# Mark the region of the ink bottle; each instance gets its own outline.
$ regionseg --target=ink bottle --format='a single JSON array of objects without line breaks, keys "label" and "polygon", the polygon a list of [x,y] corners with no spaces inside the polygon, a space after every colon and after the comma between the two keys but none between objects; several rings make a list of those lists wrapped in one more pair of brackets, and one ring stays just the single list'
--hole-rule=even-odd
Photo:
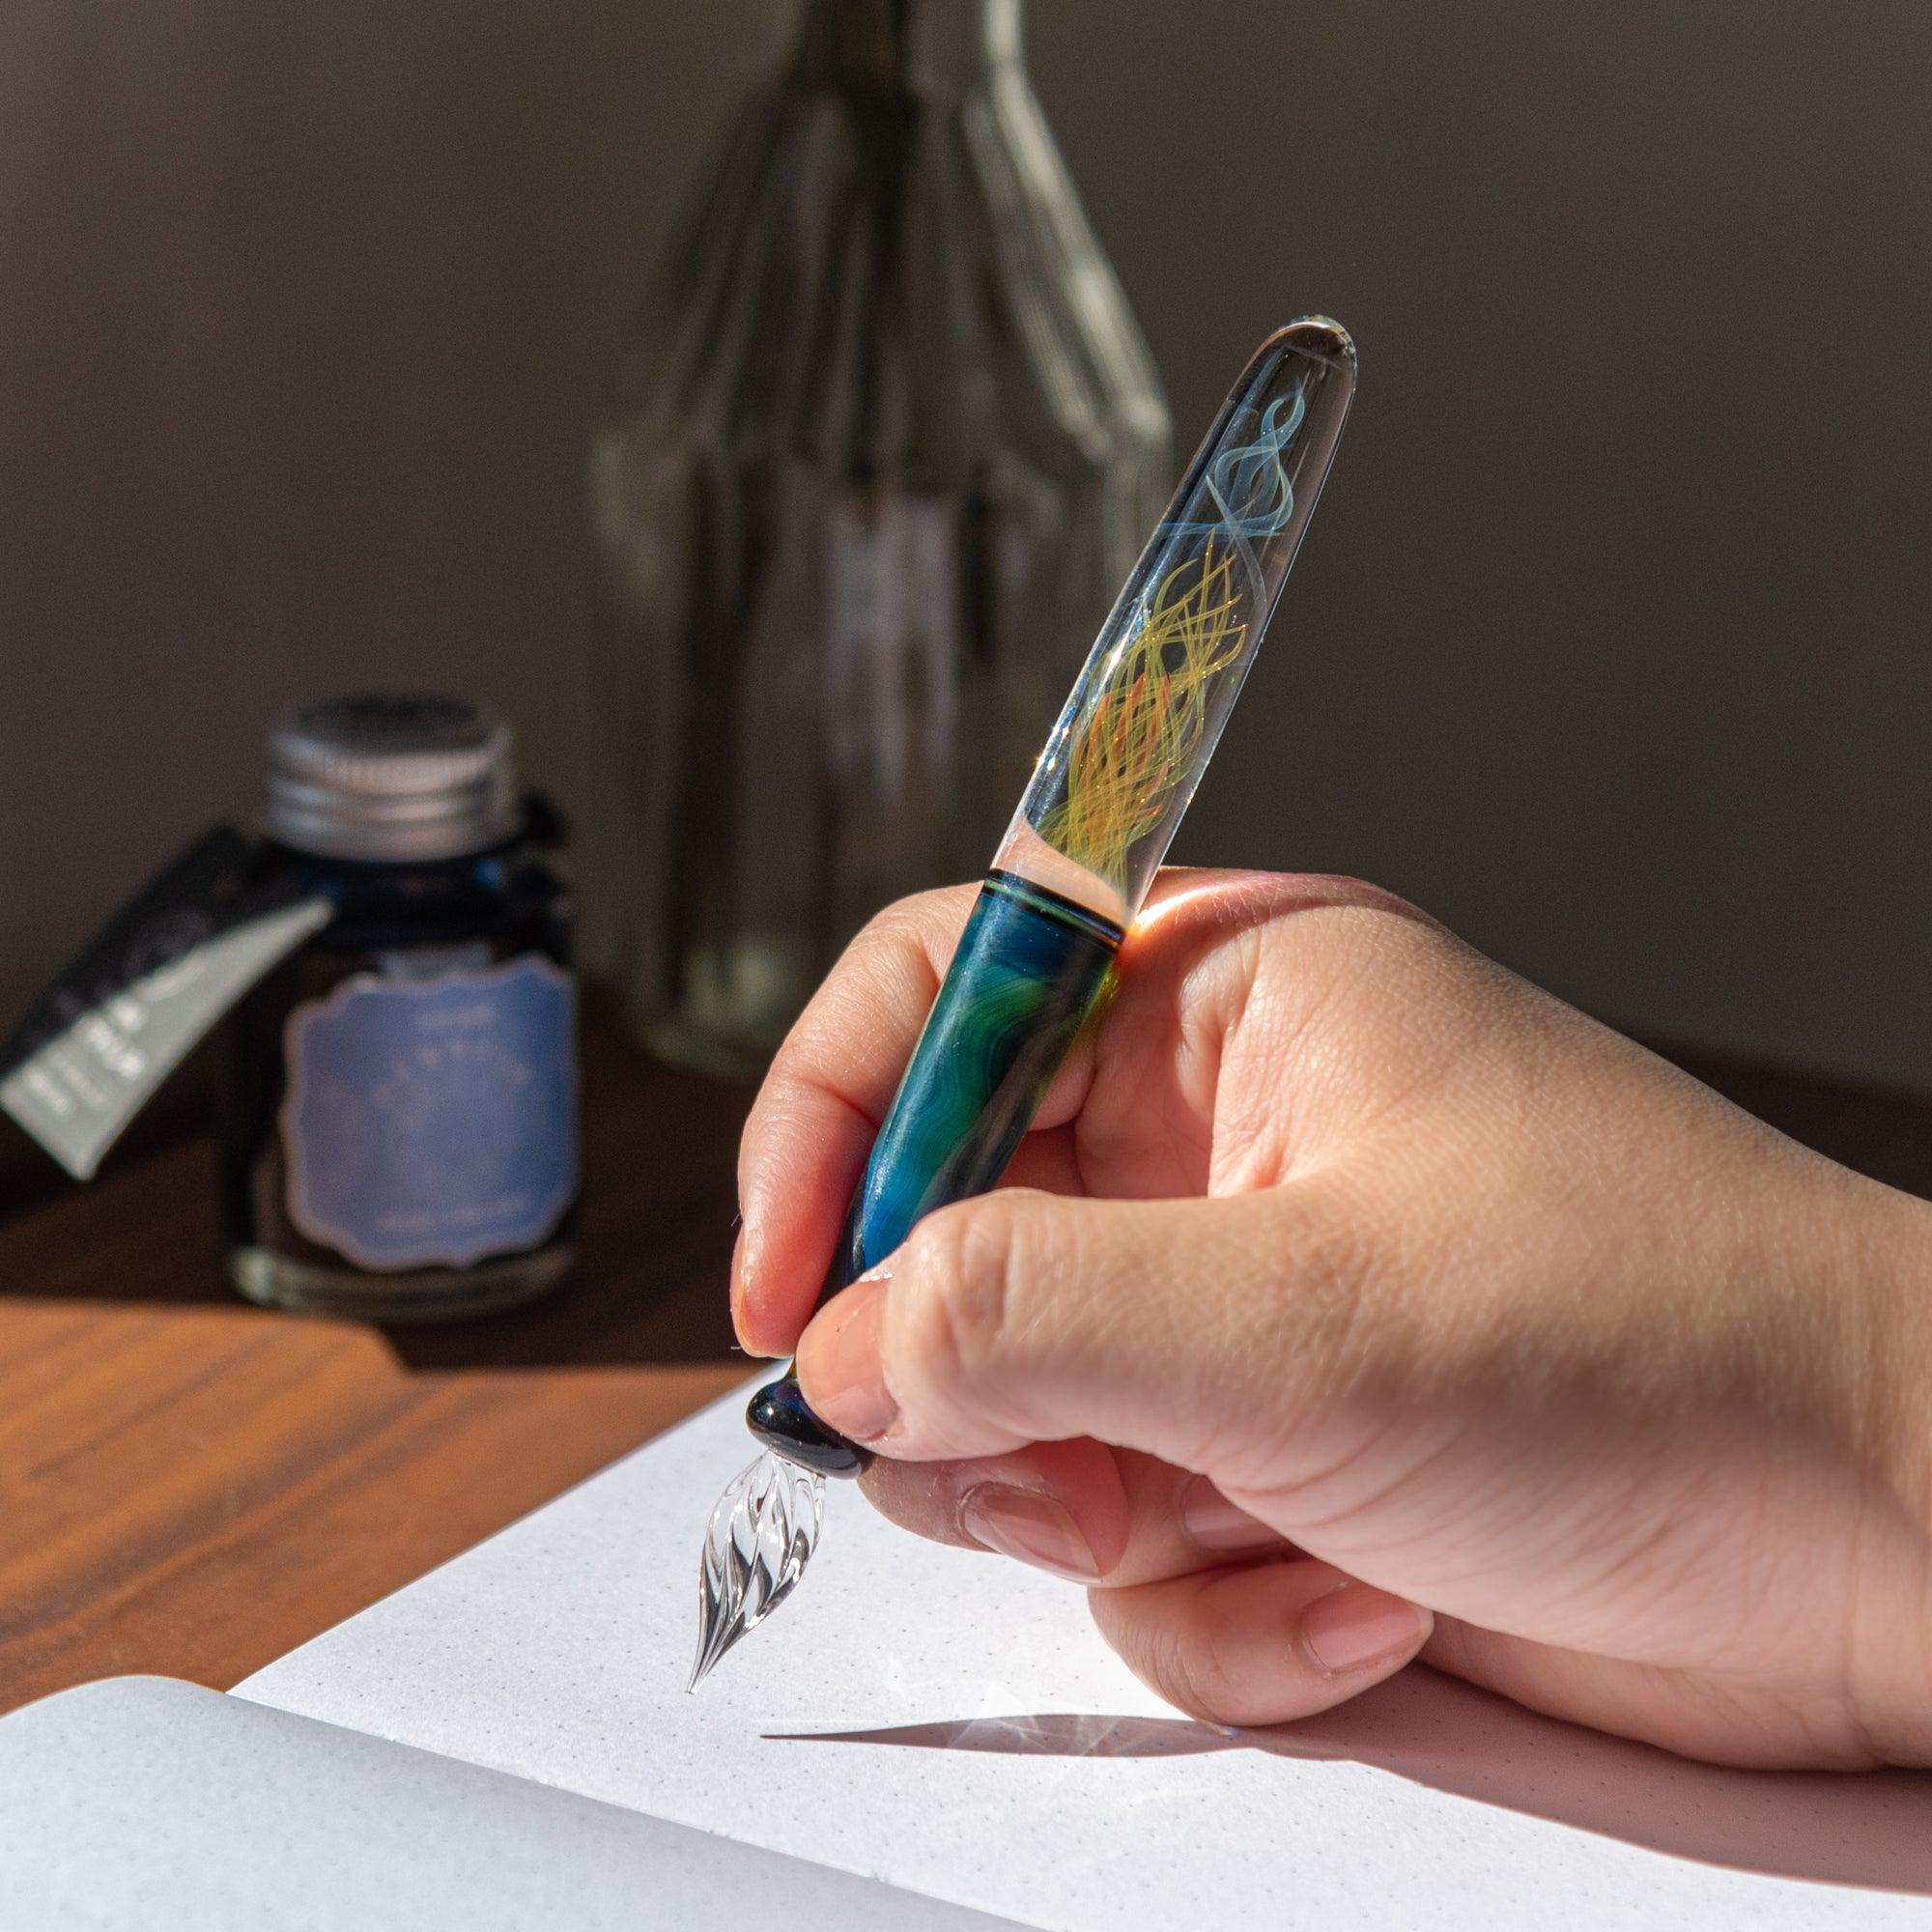
[{"label": "ink bottle", "polygon": [[387,1321],[448,1319],[513,1305],[545,1292],[568,1267],[578,1181],[576,1021],[568,895],[552,860],[559,838],[551,813],[516,793],[509,727],[483,706],[438,696],[361,696],[318,703],[293,713],[273,731],[258,884],[327,900],[333,915],[244,997],[226,1020],[219,1107],[222,1189],[230,1278],[246,1296],[268,1305]]}]

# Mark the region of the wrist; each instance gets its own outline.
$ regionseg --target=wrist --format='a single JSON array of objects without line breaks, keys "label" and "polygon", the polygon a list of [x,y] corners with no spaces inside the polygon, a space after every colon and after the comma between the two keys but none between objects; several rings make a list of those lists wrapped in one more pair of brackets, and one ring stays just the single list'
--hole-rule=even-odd
[{"label": "wrist", "polygon": [[1860,1727],[1876,1758],[1900,1764],[1932,1764],[1932,1204],[1861,1179],[1850,1200],[1839,1264],[1842,1280],[1820,1284],[1824,1293],[1842,1287],[1861,1306],[1863,1342],[1850,1383],[1848,1412],[1868,1486],[1859,1520],[1856,1577],[1850,1579],[1854,1613],[1847,1688]]},{"label": "wrist", "polygon": [[1861,1274],[1869,1311],[1869,1447],[1886,1483],[1914,1520],[1932,1537],[1932,1204],[1867,1182],[1875,1201],[1861,1220],[1853,1260]]}]

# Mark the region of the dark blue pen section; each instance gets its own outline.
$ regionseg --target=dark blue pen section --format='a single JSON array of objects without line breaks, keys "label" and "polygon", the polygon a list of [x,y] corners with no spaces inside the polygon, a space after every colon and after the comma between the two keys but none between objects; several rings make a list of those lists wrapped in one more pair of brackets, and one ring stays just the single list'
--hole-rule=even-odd
[{"label": "dark blue pen section", "polygon": [[[1122,929],[1065,898],[1006,873],[994,872],[985,882],[849,1208],[820,1296],[822,1302],[898,1247],[916,1222],[932,1208],[989,1190],[1001,1179],[1060,1067],[1109,984]],[[869,1458],[816,1420],[790,1374],[754,1396],[747,1416],[753,1433],[776,1452],[832,1474],[856,1475]]]}]

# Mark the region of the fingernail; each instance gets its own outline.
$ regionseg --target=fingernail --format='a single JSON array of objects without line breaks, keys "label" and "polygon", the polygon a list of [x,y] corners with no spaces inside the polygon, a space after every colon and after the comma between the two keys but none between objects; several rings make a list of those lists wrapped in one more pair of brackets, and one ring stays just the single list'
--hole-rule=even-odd
[{"label": "fingernail", "polygon": [[1264,1523],[1232,1503],[1208,1477],[1194,1476],[1180,1492],[1180,1515],[1183,1531],[1195,1545],[1205,1550],[1223,1554],[1276,1546],[1284,1540]]},{"label": "fingernail", "polygon": [[867,1277],[849,1287],[831,1310],[813,1320],[801,1339],[796,1359],[800,1377],[815,1408],[829,1424],[855,1440],[871,1440],[883,1435],[898,1416],[897,1405],[884,1381],[880,1353],[880,1336],[888,1287],[886,1279]]},{"label": "fingernail", "polygon": [[1366,1585],[1350,1584],[1315,1600],[1303,1612],[1302,1629],[1305,1646],[1320,1668],[1332,1675],[1359,1672],[1416,1649],[1428,1629],[1427,1612],[1400,1598]]},{"label": "fingernail", "polygon": [[[742,1226],[735,1238],[727,1276],[731,1316],[736,1326],[743,1299],[746,1254],[746,1238]],[[738,1337],[741,1343],[745,1340],[741,1331]]]},{"label": "fingernail", "polygon": [[1077,1582],[1090,1583],[1098,1579],[1099,1570],[1091,1548],[1068,1512],[1052,1497],[1004,1485],[986,1484],[968,1492],[960,1506],[960,1524],[982,1547]]}]

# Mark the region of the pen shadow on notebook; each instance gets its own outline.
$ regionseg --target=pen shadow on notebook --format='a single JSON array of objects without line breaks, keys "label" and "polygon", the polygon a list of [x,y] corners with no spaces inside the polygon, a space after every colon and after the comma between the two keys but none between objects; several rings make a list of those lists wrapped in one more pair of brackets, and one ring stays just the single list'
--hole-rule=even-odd
[{"label": "pen shadow on notebook", "polygon": [[1649,1747],[1546,1719],[1421,1666],[1348,1704],[1297,1723],[1260,1730],[1227,1731],[1180,1719],[1058,1713],[991,1717],[867,1730],[776,1734],[773,1740],[1075,1758],[1154,1760],[1234,1750],[1371,1766],[1435,1789],[1675,1856],[1751,1873],[1932,1895],[1932,1775],[1901,1771],[1860,1774],[1736,1771],[1691,1762]]}]

